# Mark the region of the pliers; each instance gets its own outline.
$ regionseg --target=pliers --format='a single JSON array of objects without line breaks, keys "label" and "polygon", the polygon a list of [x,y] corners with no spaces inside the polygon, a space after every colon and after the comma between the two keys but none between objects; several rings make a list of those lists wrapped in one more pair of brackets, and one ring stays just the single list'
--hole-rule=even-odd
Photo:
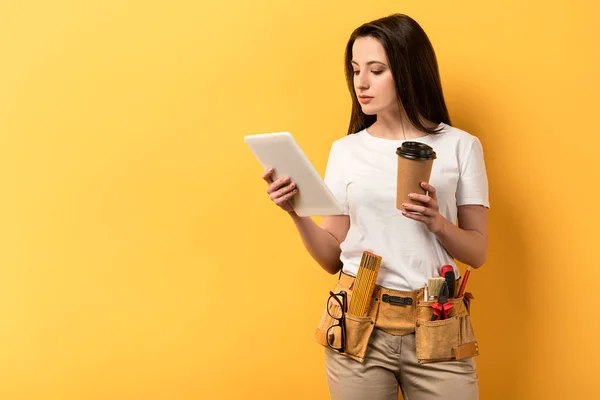
[{"label": "pliers", "polygon": [[433,312],[432,316],[431,321],[448,319],[450,309],[454,306],[450,303],[448,303],[449,292],[447,283],[445,281],[441,287],[438,294],[436,302],[432,304]]}]

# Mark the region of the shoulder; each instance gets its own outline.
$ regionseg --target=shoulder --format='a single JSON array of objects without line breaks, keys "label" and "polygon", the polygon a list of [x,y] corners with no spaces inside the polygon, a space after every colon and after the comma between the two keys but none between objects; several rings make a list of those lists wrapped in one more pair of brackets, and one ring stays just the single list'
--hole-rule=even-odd
[{"label": "shoulder", "polygon": [[332,146],[340,147],[349,146],[353,146],[360,143],[363,139],[362,136],[364,135],[365,131],[366,130],[362,130],[360,131],[355,133],[349,134],[343,137],[336,139],[332,144]]},{"label": "shoulder", "polygon": [[481,143],[478,137],[462,129],[442,123],[441,130],[439,134],[430,135],[430,138],[432,145],[437,146],[441,150],[450,151],[457,154],[459,156],[469,154],[473,148],[482,149]]},{"label": "shoulder", "polygon": [[466,131],[459,128],[442,123],[442,131],[441,135],[445,136],[448,138],[452,139],[458,143],[463,144],[470,146],[475,142],[480,140],[476,136]]},{"label": "shoulder", "polygon": [[342,152],[350,150],[357,147],[362,145],[363,140],[364,130],[351,134],[349,134],[343,137],[337,139],[332,142],[331,147],[331,151],[334,152],[340,151]]}]

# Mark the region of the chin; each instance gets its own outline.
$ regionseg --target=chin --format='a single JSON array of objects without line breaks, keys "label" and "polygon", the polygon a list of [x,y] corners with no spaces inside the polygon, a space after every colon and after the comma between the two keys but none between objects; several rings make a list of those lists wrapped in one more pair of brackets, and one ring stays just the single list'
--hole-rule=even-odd
[{"label": "chin", "polygon": [[361,106],[362,112],[367,115],[378,115],[376,114],[380,111],[379,109],[374,107],[369,107],[368,105],[366,106]]}]

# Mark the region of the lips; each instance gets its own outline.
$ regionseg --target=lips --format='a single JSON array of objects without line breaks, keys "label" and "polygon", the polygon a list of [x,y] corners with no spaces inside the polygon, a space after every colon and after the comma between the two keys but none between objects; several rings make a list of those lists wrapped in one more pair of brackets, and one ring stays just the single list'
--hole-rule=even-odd
[{"label": "lips", "polygon": [[374,97],[368,96],[358,96],[359,101],[364,104],[369,103],[373,98]]}]

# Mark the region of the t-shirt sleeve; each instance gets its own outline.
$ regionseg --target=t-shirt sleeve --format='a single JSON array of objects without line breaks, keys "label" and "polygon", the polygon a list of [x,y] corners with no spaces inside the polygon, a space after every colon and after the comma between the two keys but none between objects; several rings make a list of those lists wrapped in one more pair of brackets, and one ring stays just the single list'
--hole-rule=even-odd
[{"label": "t-shirt sleeve", "polygon": [[337,142],[334,142],[331,147],[324,177],[324,181],[334,196],[343,207],[343,215],[349,215],[349,210],[346,192],[347,183],[345,178],[344,169],[347,168],[343,160],[345,155]]},{"label": "t-shirt sleeve", "polygon": [[458,206],[463,205],[482,205],[488,208],[490,207],[489,201],[488,182],[483,150],[482,145],[479,139],[475,137],[461,161],[460,168],[460,176],[457,187],[456,197]]}]

